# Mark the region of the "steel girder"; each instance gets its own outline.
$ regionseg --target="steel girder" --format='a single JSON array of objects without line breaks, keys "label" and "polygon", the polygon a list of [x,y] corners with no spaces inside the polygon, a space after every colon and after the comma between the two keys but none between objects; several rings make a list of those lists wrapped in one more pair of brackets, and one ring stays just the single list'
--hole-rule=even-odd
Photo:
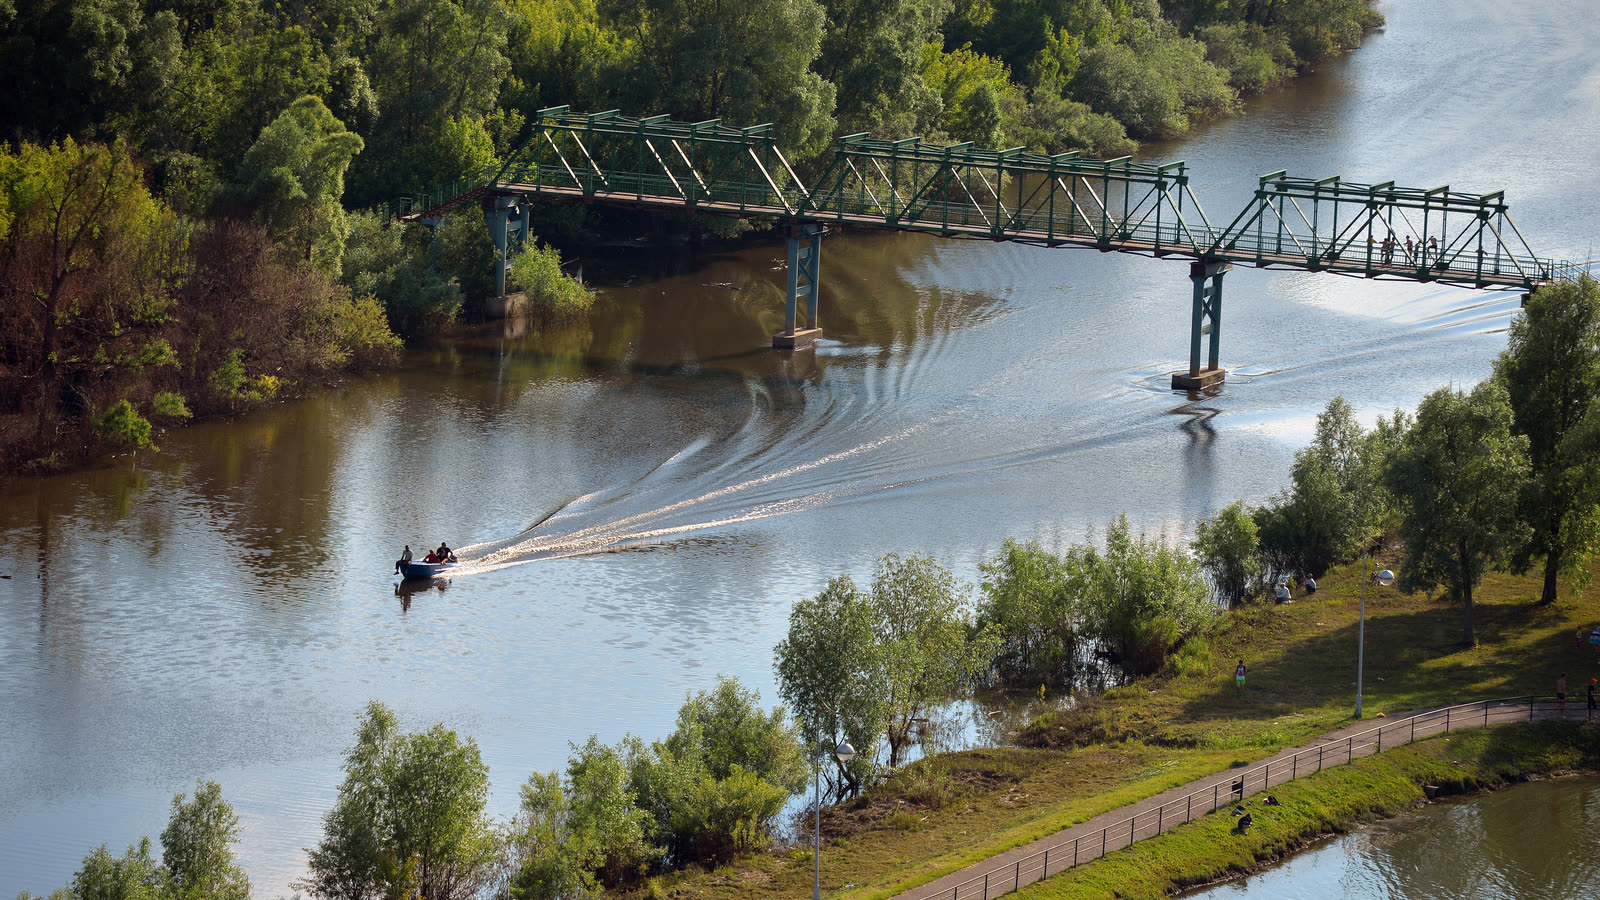
[{"label": "steel girder", "polygon": [[1430,189],[1400,188],[1389,182],[1372,185],[1346,182],[1337,176],[1321,179],[1294,178],[1281,171],[1262,176],[1252,201],[1219,236],[1207,255],[1260,266],[1324,270],[1369,277],[1441,282],[1483,288],[1530,288],[1571,275],[1570,266],[1537,257],[1508,213],[1502,192],[1480,195],[1451,191],[1448,186]]},{"label": "steel girder", "polygon": [[577,115],[560,106],[538,112],[529,138],[511,154],[493,179],[494,190],[526,195],[625,205],[700,210],[722,214],[793,216],[806,192],[776,143],[771,124],[740,128],[727,127],[716,120],[693,123],[674,122],[667,115],[633,119],[613,111]]},{"label": "steel girder", "polygon": [[799,215],[808,218],[1047,245],[1074,244],[1135,252],[1196,254],[1214,242],[1212,230],[1190,189],[1184,162],[1159,165],[1134,163],[1129,157],[1105,161],[1085,159],[1075,152],[1044,156],[1018,148],[1000,151],[975,149],[970,143],[945,146],[926,144],[919,138],[884,142],[858,134],[841,138],[832,163],[816,181]]}]

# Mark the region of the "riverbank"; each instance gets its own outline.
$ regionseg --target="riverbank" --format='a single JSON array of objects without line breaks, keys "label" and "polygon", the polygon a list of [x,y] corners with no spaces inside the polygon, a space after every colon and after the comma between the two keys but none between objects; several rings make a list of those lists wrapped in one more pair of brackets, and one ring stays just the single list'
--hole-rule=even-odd
[{"label": "riverbank", "polygon": [[[1224,627],[1179,654],[1166,671],[1038,716],[1016,736],[1035,745],[944,754],[913,764],[864,797],[823,812],[823,891],[850,900],[883,900],[1094,817],[1209,774],[1252,763],[1352,721],[1361,565],[1331,569],[1316,595],[1285,605],[1255,605],[1232,611]],[[1479,640],[1470,648],[1459,645],[1459,611],[1437,598],[1371,586],[1367,593],[1366,716],[1484,698],[1553,693],[1555,677],[1566,670],[1575,698],[1588,678],[1600,674],[1600,660],[1589,646],[1575,646],[1574,633],[1600,619],[1600,606],[1589,598],[1539,605],[1539,580],[1499,574],[1486,579],[1478,596]],[[809,851],[781,846],[710,872],[681,873],[652,882],[669,896],[703,898],[804,897],[812,877]],[[1239,657],[1250,667],[1249,689],[1238,697],[1229,677]],[[1327,805],[1325,819],[1376,809],[1353,800],[1354,806]],[[1499,756],[1484,771],[1512,771]],[[1396,798],[1410,797],[1393,782],[1382,781]],[[1429,784],[1452,783],[1428,768]],[[1394,562],[1380,556],[1373,569]],[[1072,874],[1052,881],[1078,881]]]},{"label": "riverbank", "polygon": [[1251,803],[1252,827],[1242,832],[1231,814],[1213,814],[1017,892],[1018,900],[1069,900],[1112,896],[1134,900],[1155,900],[1181,891],[1247,875],[1327,837],[1428,802],[1428,788],[1437,788],[1437,796],[1450,796],[1495,789],[1532,778],[1600,771],[1600,728],[1574,721],[1501,726],[1471,732],[1458,732],[1390,750],[1272,789],[1279,806]]}]

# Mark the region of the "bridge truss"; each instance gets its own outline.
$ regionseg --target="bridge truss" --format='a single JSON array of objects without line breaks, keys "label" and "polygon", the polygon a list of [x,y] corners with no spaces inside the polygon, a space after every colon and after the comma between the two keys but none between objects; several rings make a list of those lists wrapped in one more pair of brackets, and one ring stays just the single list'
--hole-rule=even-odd
[{"label": "bridge truss", "polygon": [[[530,201],[561,201],[770,218],[785,228],[791,267],[786,327],[774,345],[797,347],[819,334],[816,312],[821,237],[828,223],[1055,246],[1065,245],[1192,260],[1193,328],[1189,371],[1173,375],[1174,387],[1204,388],[1223,380],[1218,361],[1223,276],[1236,264],[1527,291],[1576,274],[1576,268],[1536,256],[1509,215],[1502,192],[1479,195],[1439,188],[1419,189],[1287,176],[1282,170],[1261,177],[1251,202],[1224,229],[1214,229],[1191,190],[1186,164],[1085,159],[1077,151],[1053,155],[927,143],[918,138],[879,141],[861,133],[840,138],[832,159],[808,188],[782,153],[771,124],[732,128],[716,120],[688,123],[661,116],[634,118],[612,111],[582,114],[557,106],[537,112],[528,138],[497,167],[468,176],[436,192],[394,200],[380,209],[385,227],[394,221],[436,223],[441,216],[475,201],[484,211],[499,255],[496,284],[503,295],[505,269],[526,236]],[[800,299],[806,300],[806,328],[797,330]]]}]

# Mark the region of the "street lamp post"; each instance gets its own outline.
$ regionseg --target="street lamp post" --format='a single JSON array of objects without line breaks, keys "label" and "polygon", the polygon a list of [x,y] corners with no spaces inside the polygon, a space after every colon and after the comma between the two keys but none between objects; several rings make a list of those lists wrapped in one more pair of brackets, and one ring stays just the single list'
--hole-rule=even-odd
[{"label": "street lamp post", "polygon": [[[1363,577],[1360,595],[1360,617],[1358,645],[1358,676],[1355,718],[1360,719],[1363,715],[1364,635],[1364,625],[1365,589],[1368,578],[1369,566],[1369,553],[1363,552]],[[1376,579],[1380,585],[1389,586],[1395,582],[1394,573],[1387,568],[1377,574]]]},{"label": "street lamp post", "polygon": [[[820,759],[816,772],[816,783],[814,792],[815,810],[814,833],[814,883],[813,900],[821,900],[820,881],[820,780],[821,763]],[[839,744],[835,749],[835,755],[841,764],[847,764],[856,757],[856,750],[846,741]]]}]

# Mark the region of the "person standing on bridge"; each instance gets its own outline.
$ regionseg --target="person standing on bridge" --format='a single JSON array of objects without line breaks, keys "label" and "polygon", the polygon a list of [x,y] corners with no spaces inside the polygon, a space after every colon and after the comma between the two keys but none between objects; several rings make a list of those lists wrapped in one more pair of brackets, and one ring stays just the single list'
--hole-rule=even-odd
[{"label": "person standing on bridge", "polygon": [[1415,252],[1413,242],[1411,236],[1407,235],[1405,239],[1406,257],[1408,263],[1415,263]]}]

